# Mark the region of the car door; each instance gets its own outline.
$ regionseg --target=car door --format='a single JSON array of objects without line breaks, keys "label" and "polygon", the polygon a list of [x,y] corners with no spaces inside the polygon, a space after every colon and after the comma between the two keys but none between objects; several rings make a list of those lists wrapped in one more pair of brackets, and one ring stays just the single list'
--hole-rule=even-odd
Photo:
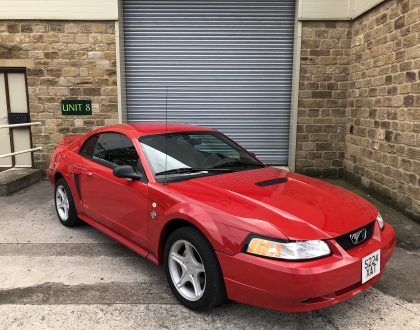
[{"label": "car door", "polygon": [[77,179],[84,211],[86,215],[124,237],[145,247],[147,243],[147,224],[146,217],[148,204],[148,188],[146,180],[140,181],[118,178],[113,175],[113,168],[118,165],[131,165],[146,178],[137,153],[132,141],[126,136],[119,133],[107,132],[92,136],[82,146],[80,153],[82,159],[81,163],[76,165],[74,171],[77,175]]}]

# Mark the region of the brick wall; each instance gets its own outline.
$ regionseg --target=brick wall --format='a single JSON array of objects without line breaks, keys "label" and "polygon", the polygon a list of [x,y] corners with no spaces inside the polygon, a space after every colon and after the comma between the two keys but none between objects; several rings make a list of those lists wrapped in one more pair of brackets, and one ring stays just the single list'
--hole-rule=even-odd
[{"label": "brick wall", "polygon": [[[34,146],[43,146],[43,151],[35,153],[35,167],[44,169],[48,167],[50,154],[55,145],[66,135],[85,133],[96,127],[116,123],[118,118],[117,109],[117,88],[114,22],[95,23],[79,22],[74,23],[35,21],[9,22],[1,21],[0,26],[0,59],[28,59],[33,60],[33,67],[27,69],[31,121],[39,121],[43,124],[32,128]],[[60,109],[60,100],[73,99],[92,99],[93,116],[62,116]]]},{"label": "brick wall", "polygon": [[300,86],[298,108],[296,164],[296,171],[310,175],[336,177],[342,174],[342,164],[344,156],[344,136],[345,132],[349,65],[349,50],[351,39],[351,22],[304,22],[302,33],[300,77]]},{"label": "brick wall", "polygon": [[389,0],[354,21],[352,29],[352,41],[350,51],[350,67],[344,166],[345,176],[356,184],[360,184],[368,190],[380,195],[396,204],[405,212],[420,219],[420,42],[420,27],[419,4],[417,0],[403,1]]}]

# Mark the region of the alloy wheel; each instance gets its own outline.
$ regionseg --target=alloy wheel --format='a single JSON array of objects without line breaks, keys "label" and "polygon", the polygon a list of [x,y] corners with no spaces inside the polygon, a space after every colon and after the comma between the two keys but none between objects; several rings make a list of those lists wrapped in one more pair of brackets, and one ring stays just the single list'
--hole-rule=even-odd
[{"label": "alloy wheel", "polygon": [[56,190],[56,205],[57,211],[61,220],[63,221],[67,221],[69,217],[69,201],[65,188],[61,185],[59,185]]},{"label": "alloy wheel", "polygon": [[203,262],[196,248],[189,242],[185,240],[179,240],[174,242],[169,251],[169,272],[173,283],[177,291],[186,299],[190,301],[197,301],[203,296],[206,284],[206,274]]}]

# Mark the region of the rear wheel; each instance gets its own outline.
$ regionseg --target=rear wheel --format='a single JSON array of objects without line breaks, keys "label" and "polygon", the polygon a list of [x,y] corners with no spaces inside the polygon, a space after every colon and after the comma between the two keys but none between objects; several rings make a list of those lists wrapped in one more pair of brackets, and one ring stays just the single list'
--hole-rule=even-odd
[{"label": "rear wheel", "polygon": [[209,309],[221,304],[226,298],[226,294],[222,274],[216,256],[212,247],[205,237],[194,227],[183,227],[171,233],[165,245],[165,273],[171,289],[179,301],[185,306],[191,309],[200,311]]},{"label": "rear wheel", "polygon": [[80,224],[81,222],[78,218],[73,198],[69,187],[67,183],[64,179],[65,178],[61,178],[56,181],[55,190],[55,205],[56,211],[60,221],[64,226],[71,227],[75,226]]}]

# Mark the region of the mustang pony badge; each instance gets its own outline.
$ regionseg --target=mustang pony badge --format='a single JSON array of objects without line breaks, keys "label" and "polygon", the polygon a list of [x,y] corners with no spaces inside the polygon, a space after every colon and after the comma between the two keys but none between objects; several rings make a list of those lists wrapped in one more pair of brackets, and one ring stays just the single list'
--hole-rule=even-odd
[{"label": "mustang pony badge", "polygon": [[350,239],[354,245],[356,245],[362,242],[366,239],[367,235],[367,230],[364,228],[360,230],[353,233],[349,235]]}]

